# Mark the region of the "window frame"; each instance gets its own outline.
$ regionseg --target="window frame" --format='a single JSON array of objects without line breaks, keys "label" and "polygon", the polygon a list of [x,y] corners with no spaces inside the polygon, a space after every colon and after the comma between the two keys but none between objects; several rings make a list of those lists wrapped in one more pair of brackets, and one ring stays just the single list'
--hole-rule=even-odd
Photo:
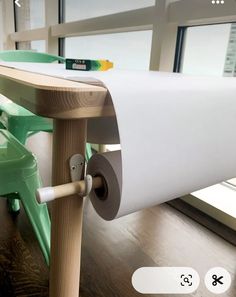
[{"label": "window frame", "polygon": [[[61,24],[65,22],[65,0],[59,0],[58,3],[59,7],[58,8],[58,23]],[[58,39],[58,55],[64,57],[65,55],[65,38],[61,38],[63,37],[59,38]]]}]

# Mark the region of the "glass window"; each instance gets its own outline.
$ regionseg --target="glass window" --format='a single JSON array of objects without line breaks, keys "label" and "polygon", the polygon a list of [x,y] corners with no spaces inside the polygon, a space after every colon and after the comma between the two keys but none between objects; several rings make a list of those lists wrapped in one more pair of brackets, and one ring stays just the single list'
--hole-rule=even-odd
[{"label": "glass window", "polygon": [[182,64],[181,71],[182,73],[198,75],[207,75],[222,76],[224,72],[225,60],[228,47],[231,28],[231,24],[219,24],[213,25],[191,27],[187,28],[185,35],[184,46],[182,56]]},{"label": "glass window", "polygon": [[15,4],[16,25],[16,31],[23,31],[38,28],[44,27],[45,25],[45,1],[43,0],[25,0],[21,2],[21,7],[16,6]]},{"label": "glass window", "polygon": [[33,41],[19,42],[17,44],[17,49],[20,50],[31,50],[39,52],[46,52],[46,44],[45,40],[37,40]]},{"label": "glass window", "polygon": [[229,41],[227,51],[224,68],[224,76],[236,76],[236,25],[235,23],[231,25],[231,27]]},{"label": "glass window", "polygon": [[[181,57],[181,72],[187,74],[195,75],[220,76],[236,76],[236,24],[227,23],[229,24],[206,25],[187,28],[184,36],[183,49]],[[187,202],[207,213],[232,228],[232,222],[233,218],[236,218],[236,213],[232,206],[235,205],[236,191],[236,177],[226,182],[192,193],[196,198],[195,200],[186,198]],[[211,206],[207,207],[203,204],[196,203],[197,199]],[[221,210],[220,214],[214,210]],[[235,227],[235,219],[233,223]],[[226,218],[227,215],[230,219]]]},{"label": "glass window", "polygon": [[122,12],[146,7],[155,5],[155,0],[119,0],[121,1],[102,0],[98,1],[94,0],[65,0],[65,20],[66,22],[86,19],[101,16]]},{"label": "glass window", "polygon": [[149,65],[151,46],[152,31],[140,31],[136,32],[130,32],[109,34],[88,36],[75,37],[65,38],[65,56],[68,58],[97,59],[108,59],[114,63],[114,68],[119,69],[148,69]]},{"label": "glass window", "polygon": [[2,7],[3,5],[1,1],[0,2],[0,50],[3,50],[3,7]]}]

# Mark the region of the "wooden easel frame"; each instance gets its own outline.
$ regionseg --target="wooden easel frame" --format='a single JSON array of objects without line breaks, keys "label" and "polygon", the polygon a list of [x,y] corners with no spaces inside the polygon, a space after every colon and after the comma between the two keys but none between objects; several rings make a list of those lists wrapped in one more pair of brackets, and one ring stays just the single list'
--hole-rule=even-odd
[{"label": "wooden easel frame", "polygon": [[[115,112],[111,101],[107,95],[107,90],[103,87],[90,85],[47,76],[2,66],[0,66],[0,93],[6,96],[18,104],[28,109],[36,114],[54,119],[53,148],[53,162],[52,175],[53,185],[63,184],[71,181],[69,169],[69,159],[73,154],[78,153],[84,155],[85,151],[87,124],[87,119],[94,117],[114,116]],[[81,242],[82,234],[83,199],[74,199],[72,195],[66,199],[59,199],[54,201],[52,207],[51,253],[50,266],[50,297],[78,297],[79,293],[80,263]]]}]

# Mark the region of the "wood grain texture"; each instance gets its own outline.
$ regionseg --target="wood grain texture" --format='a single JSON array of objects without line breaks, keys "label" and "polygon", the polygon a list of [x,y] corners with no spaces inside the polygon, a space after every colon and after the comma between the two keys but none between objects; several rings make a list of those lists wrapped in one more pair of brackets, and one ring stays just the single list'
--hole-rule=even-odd
[{"label": "wood grain texture", "polygon": [[[51,215],[52,222],[51,233],[51,249],[50,272],[50,297],[78,297],[79,290],[80,268],[80,258],[81,244],[82,228],[83,206],[83,198],[76,196],[70,196],[64,199],[60,199],[53,201]],[[53,162],[52,181],[53,185],[63,184],[71,181],[70,175],[69,160],[73,154],[85,154],[86,134],[86,120],[68,121],[70,120],[54,120],[53,150]]]},{"label": "wood grain texture", "polygon": [[14,69],[9,67],[0,66],[0,92],[7,97],[36,114],[50,118],[67,119],[74,118],[72,119],[109,116],[114,116],[114,110],[111,99],[104,87],[100,86],[87,84],[53,77],[21,70]]}]

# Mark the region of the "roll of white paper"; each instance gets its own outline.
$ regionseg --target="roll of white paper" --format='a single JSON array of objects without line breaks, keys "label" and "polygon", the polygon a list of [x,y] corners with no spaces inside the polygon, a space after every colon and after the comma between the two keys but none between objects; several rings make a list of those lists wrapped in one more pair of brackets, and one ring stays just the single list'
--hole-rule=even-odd
[{"label": "roll of white paper", "polygon": [[[121,147],[121,156],[120,162],[114,162],[112,157],[117,158],[117,152],[95,156],[88,163],[88,173],[100,174],[99,167],[107,183],[108,191],[107,200],[102,201],[100,197],[94,192],[91,196],[92,202],[97,212],[104,218],[110,220],[181,196],[236,176],[236,84],[234,78],[211,78],[189,77],[172,74],[163,74],[156,72],[112,72],[108,74],[100,74],[95,76],[104,82],[111,94],[115,109],[117,118]],[[120,175],[115,174],[120,171]]]}]

